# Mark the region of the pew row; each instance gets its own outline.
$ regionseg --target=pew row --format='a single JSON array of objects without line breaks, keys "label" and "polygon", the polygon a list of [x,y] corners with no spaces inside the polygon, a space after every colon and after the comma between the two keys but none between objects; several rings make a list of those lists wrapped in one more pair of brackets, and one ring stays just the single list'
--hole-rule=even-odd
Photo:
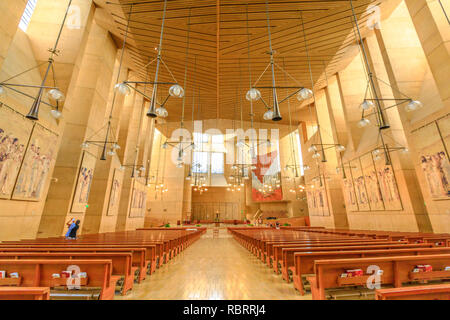
[{"label": "pew row", "polygon": [[[450,254],[444,254],[440,255],[400,256],[387,257],[365,258],[322,260],[316,260],[314,268],[314,276],[306,277],[310,284],[313,300],[324,300],[327,298],[326,293],[326,289],[362,286],[366,286],[368,279],[374,275],[365,274],[361,276],[353,277],[340,277],[346,270],[355,269],[370,270],[370,268],[375,267],[382,271],[382,275],[379,276],[381,285],[389,285],[397,288],[406,283],[424,282],[434,280],[443,280],[450,279],[450,271],[445,271],[446,267],[450,266]],[[412,272],[419,265],[432,265],[433,271],[428,272]]]},{"label": "pew row", "polygon": [[305,292],[304,287],[306,277],[314,273],[314,269],[315,261],[319,260],[359,258],[370,257],[408,256],[419,255],[427,255],[450,254],[450,248],[446,247],[441,247],[423,248],[419,247],[417,248],[387,248],[383,249],[377,248],[365,248],[361,250],[336,251],[310,252],[295,252],[294,257],[295,261],[294,266],[290,269],[295,288],[299,291],[302,296]]},{"label": "pew row", "polygon": [[0,287],[0,300],[50,300],[50,287]]},{"label": "pew row", "polygon": [[[7,283],[8,286],[27,287],[48,287],[52,288],[50,296],[56,298],[61,297],[66,298],[81,297],[88,299],[112,300],[114,296],[116,283],[120,277],[112,275],[112,262],[109,260],[59,260],[38,259],[34,260],[0,260],[0,270],[5,270],[8,274],[17,272],[20,276],[15,279],[10,278],[0,279],[0,285]],[[83,280],[81,278],[80,290],[69,290],[67,283],[67,279],[54,279],[53,275],[68,269],[71,266],[78,266],[81,272],[86,272],[88,277]]]},{"label": "pew row", "polygon": [[376,290],[375,296],[377,300],[450,300],[450,284],[440,284],[434,285],[419,286],[396,288],[382,289]]}]

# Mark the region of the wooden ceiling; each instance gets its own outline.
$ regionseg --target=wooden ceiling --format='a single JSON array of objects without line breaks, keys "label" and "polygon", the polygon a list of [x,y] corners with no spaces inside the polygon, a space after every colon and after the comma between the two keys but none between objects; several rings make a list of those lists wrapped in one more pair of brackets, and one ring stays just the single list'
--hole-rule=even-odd
[{"label": "wooden ceiling", "polygon": [[[186,88],[185,110],[186,120],[191,120],[194,105],[195,119],[240,118],[242,105],[244,119],[249,119],[250,103],[244,98],[248,89],[261,75],[270,62],[266,7],[266,0],[239,1],[235,0],[168,0],[162,49],[163,60],[181,86]],[[271,0],[268,5],[275,61],[286,73],[277,68],[275,73],[277,85],[312,87],[305,43],[308,48],[315,87],[320,88],[326,84],[324,70],[329,76],[339,70],[341,60],[355,40],[351,11],[349,0]],[[164,0],[116,0],[108,2],[102,1],[113,18],[115,25],[114,33],[123,39],[129,16],[130,22],[128,52],[133,61],[134,70],[141,80],[153,81],[155,70],[155,62],[146,69],[146,65],[155,58],[159,44],[164,4]],[[313,121],[314,116],[295,97],[290,99],[293,123],[300,121]],[[361,29],[365,29],[367,16],[366,10],[369,4],[379,4],[386,0],[353,0]],[[180,121],[183,99],[172,98],[168,101],[169,121]],[[266,107],[259,101],[254,104],[255,121],[261,121]],[[289,123],[288,102],[281,103],[282,123]],[[260,79],[258,86],[271,86],[270,68]],[[163,66],[160,75],[160,81],[172,81],[170,73]],[[164,99],[169,87],[159,87],[160,100]],[[293,90],[279,89],[278,94],[280,100]],[[261,90],[265,101],[271,101],[271,91]],[[185,71],[186,61],[188,66],[185,85]],[[303,20],[305,32],[301,31]],[[189,42],[188,57],[185,56]]]}]

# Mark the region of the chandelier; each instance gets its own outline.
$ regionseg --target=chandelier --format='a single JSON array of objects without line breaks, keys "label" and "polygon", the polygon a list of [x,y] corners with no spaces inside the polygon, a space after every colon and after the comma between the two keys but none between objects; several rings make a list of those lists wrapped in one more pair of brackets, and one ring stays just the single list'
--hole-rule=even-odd
[{"label": "chandelier", "polygon": [[[129,165],[125,164],[120,167],[123,171],[126,168],[130,168],[132,169],[131,178],[140,177],[140,176],[145,174],[146,170],[146,167],[142,164],[138,164],[138,158],[140,149],[139,145],[142,126],[143,116],[143,112],[144,108],[142,106],[141,111],[141,113],[139,119],[138,134],[136,140],[136,142],[134,160],[133,164],[129,164]],[[144,91],[145,93],[145,89],[144,87]]]},{"label": "chandelier", "polygon": [[[54,58],[60,54],[60,50],[58,50],[58,46],[61,36],[72,2],[72,0],[69,0],[67,8],[54,45],[50,50],[49,48],[50,55],[49,59],[45,62],[22,72],[4,81],[0,82],[0,96],[3,96],[7,94],[7,89],[27,97],[34,100],[33,101],[32,105],[26,117],[32,120],[39,120],[39,112],[41,103],[42,104],[52,107],[51,114],[55,119],[59,119],[62,115],[59,109],[60,105],[64,100],[65,96],[58,87],[56,83],[54,65],[55,61]],[[40,85],[33,85],[12,83],[8,82],[26,73],[39,68],[44,65],[47,65],[42,81]],[[20,90],[20,88],[35,88],[39,89],[36,96],[32,96]],[[50,101],[53,101],[55,104],[48,103],[42,100],[44,95],[44,90],[48,90],[47,95]],[[50,71],[52,73],[53,81],[53,86],[48,86],[47,81],[50,75]]]},{"label": "chandelier", "polygon": [[[168,140],[163,144],[162,148],[167,149],[169,145],[174,148],[178,149],[177,164],[177,168],[181,168],[185,165],[184,160],[186,150],[190,149],[190,148],[194,149],[195,146],[193,141],[185,141],[181,135],[177,140]],[[185,88],[187,84],[187,76],[189,63],[188,59],[189,59],[190,32],[190,12],[189,14],[188,22],[187,39],[187,43],[185,57],[185,65],[184,84]],[[183,98],[182,104],[182,108],[180,124],[180,133],[184,127],[185,109],[186,98],[184,94],[184,89],[183,94],[179,97]]]},{"label": "chandelier", "polygon": [[[297,95],[297,100],[302,101],[309,99],[313,96],[313,92],[311,90],[299,85],[297,81],[280,66],[275,61],[274,56],[275,52],[272,46],[270,19],[268,0],[266,0],[266,8],[267,22],[269,45],[269,50],[270,60],[264,71],[262,73],[246,94],[246,99],[250,101],[256,101],[260,100],[265,106],[267,110],[264,115],[264,120],[269,120],[278,121],[282,120],[279,105],[288,99],[292,96]],[[292,86],[276,86],[275,67],[291,78],[297,85]],[[271,70],[271,86],[257,86],[260,80],[269,69]],[[263,98],[260,89],[270,89],[272,93],[273,106],[270,106]],[[281,88],[296,90],[281,100],[278,99],[277,89],[283,89]],[[248,21],[248,12],[247,14],[247,23]]]},{"label": "chandelier", "polygon": [[[424,106],[420,101],[414,100],[410,98],[398,90],[394,88],[388,83],[376,77],[373,73],[370,66],[367,53],[363,41],[359,25],[354,8],[352,0],[349,0],[352,13],[352,22],[354,25],[355,39],[357,40],[359,49],[362,53],[364,64],[368,79],[364,99],[360,106],[362,114],[361,119],[357,124],[360,128],[366,127],[372,123],[367,117],[374,115],[376,119],[376,125],[379,129],[378,141],[382,144],[371,151],[377,161],[381,157],[380,153],[384,154],[386,166],[391,164],[390,152],[393,151],[401,150],[401,152],[408,152],[408,148],[403,146],[397,146],[391,147],[385,143],[385,138],[383,135],[383,131],[390,128],[385,115],[385,111],[391,108],[397,107],[401,105],[405,105],[405,112],[412,112],[420,109]],[[375,83],[375,79],[388,86],[394,91],[404,97],[402,98],[380,98]],[[384,107],[381,105],[386,102],[394,104]],[[369,96],[369,88],[373,96],[371,99]]]},{"label": "chandelier", "polygon": [[[118,93],[125,95],[129,95],[133,89],[134,90],[145,97],[150,101],[150,106],[146,116],[153,118],[159,117],[164,118],[168,117],[168,112],[165,107],[170,97],[181,98],[185,96],[184,88],[179,85],[173,74],[162,58],[162,48],[167,8],[167,0],[165,0],[163,12],[159,45],[157,48],[157,56],[144,67],[147,68],[156,61],[156,68],[153,82],[125,81],[116,84],[115,88]],[[149,97],[130,84],[149,84],[153,86],[151,97]],[[174,82],[159,82],[159,76],[161,65],[166,69]],[[161,103],[157,101],[158,90],[159,86],[170,86],[167,96]],[[127,31],[129,26],[130,19],[127,24]],[[188,32],[188,42],[189,40],[189,30]],[[191,25],[188,21],[188,27]],[[132,13],[130,9],[130,17]],[[190,12],[189,14],[189,22],[190,20]],[[131,3],[131,8],[134,6]]]}]

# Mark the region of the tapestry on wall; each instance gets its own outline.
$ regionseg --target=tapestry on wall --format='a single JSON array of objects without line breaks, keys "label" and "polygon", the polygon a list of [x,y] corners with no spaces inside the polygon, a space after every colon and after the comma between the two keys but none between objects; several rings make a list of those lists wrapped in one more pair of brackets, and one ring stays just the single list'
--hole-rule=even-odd
[{"label": "tapestry on wall", "polygon": [[414,134],[416,147],[419,152],[419,164],[424,176],[428,190],[432,199],[435,200],[446,200],[450,198],[450,165],[445,142],[449,138],[448,117],[446,121],[435,122],[423,128]]},{"label": "tapestry on wall", "polygon": [[386,165],[384,156],[381,156],[381,158],[375,161],[375,166],[380,186],[381,193],[385,208],[385,210],[389,210],[396,211],[403,210],[403,208],[395,175],[392,165]]},{"label": "tapestry on wall", "polygon": [[372,211],[383,211],[385,208],[382,197],[380,185],[378,181],[378,177],[376,171],[374,161],[372,157],[372,153],[362,156],[360,159],[364,176],[367,194],[370,207]]},{"label": "tapestry on wall", "polygon": [[351,170],[352,174],[355,193],[359,211],[370,211],[370,208],[364,176],[359,159],[354,160],[350,161]]},{"label": "tapestry on wall", "polygon": [[321,187],[319,182],[317,187],[316,190],[316,195],[319,208],[319,214],[323,216],[329,216],[330,214],[329,210],[328,203],[327,191],[325,185],[325,181],[323,177],[322,176],[323,182]]},{"label": "tapestry on wall", "polygon": [[[279,201],[283,200],[283,197],[281,183],[278,188],[275,180],[280,179],[281,169],[278,151],[276,150],[269,153],[257,157],[256,168],[252,172],[252,199],[256,202],[262,202]],[[266,185],[272,186],[272,188],[270,189],[263,187]]]},{"label": "tapestry on wall", "polygon": [[82,158],[81,165],[79,171],[76,187],[72,204],[71,212],[76,213],[84,213],[87,207],[93,179],[96,161],[96,157],[91,154],[87,152],[84,152]]},{"label": "tapestry on wall", "polygon": [[111,188],[108,207],[107,214],[109,216],[114,216],[118,214],[119,208],[119,204],[121,193],[124,173],[120,170],[116,169],[114,171],[113,178],[111,184]]},{"label": "tapestry on wall", "polygon": [[37,124],[34,127],[24,158],[14,190],[12,199],[17,200],[40,201],[43,191],[44,186],[46,181],[52,164],[56,158],[56,151],[58,136],[54,133]]},{"label": "tapestry on wall", "polygon": [[353,182],[351,177],[349,177],[343,180],[344,200],[345,198],[346,208],[350,211],[357,211],[359,210],[354,187]]},{"label": "tapestry on wall", "polygon": [[314,189],[310,190],[307,190],[306,193],[309,215],[314,216],[318,215],[317,214],[317,209],[314,194]]},{"label": "tapestry on wall", "polygon": [[145,215],[146,204],[147,196],[147,188],[144,183],[136,179],[133,180],[133,185],[131,201],[130,208],[129,217],[131,218],[135,218],[144,217]]},{"label": "tapestry on wall", "polygon": [[[328,216],[330,215],[328,206],[327,191],[325,186],[323,177],[319,178],[317,177],[314,182],[310,189],[306,191],[307,201],[308,205],[308,209],[311,216]],[[320,179],[322,179],[322,185],[320,180]]]},{"label": "tapestry on wall", "polygon": [[4,106],[0,106],[0,199],[11,199],[14,188],[25,153],[32,130],[33,126],[32,122],[27,120],[23,116]]}]

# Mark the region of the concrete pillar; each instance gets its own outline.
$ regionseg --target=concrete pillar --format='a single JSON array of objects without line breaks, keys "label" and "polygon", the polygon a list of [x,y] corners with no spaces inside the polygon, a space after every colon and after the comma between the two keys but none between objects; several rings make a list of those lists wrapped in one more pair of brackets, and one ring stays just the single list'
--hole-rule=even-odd
[{"label": "concrete pillar", "polygon": [[144,226],[144,218],[131,218],[129,214],[130,212],[130,202],[133,195],[133,185],[140,174],[145,178],[145,173],[139,173],[132,179],[132,171],[135,164],[139,167],[143,164],[138,162],[140,153],[139,143],[142,138],[142,123],[147,122],[148,119],[145,113],[146,109],[143,96],[137,93],[127,96],[124,104],[123,111],[124,116],[121,120],[119,134],[119,143],[123,144],[122,164],[126,167],[124,177],[119,210],[119,214],[117,218],[116,227],[117,231],[129,230]]},{"label": "concrete pillar", "polygon": [[[436,0],[404,0],[413,22],[419,39],[423,49],[437,87],[443,103],[447,110],[450,106],[450,87],[448,82],[450,71],[450,28],[446,17],[438,1]],[[449,15],[449,6],[446,1],[442,1]]]},{"label": "concrete pillar", "polygon": [[[84,140],[89,138],[104,125],[104,118],[112,81],[117,49],[107,30],[100,27],[93,21],[89,28],[85,49],[77,60],[77,77],[73,79],[63,112],[64,130],[62,136],[62,143],[55,166],[54,177],[58,179],[58,183],[53,184],[49,191],[40,226],[40,237],[60,235],[64,232],[64,223],[68,218],[73,217],[83,220],[85,212],[72,213],[72,201],[75,191],[83,152],[80,146]],[[94,155],[98,155],[98,148],[92,145],[88,151]]]}]

